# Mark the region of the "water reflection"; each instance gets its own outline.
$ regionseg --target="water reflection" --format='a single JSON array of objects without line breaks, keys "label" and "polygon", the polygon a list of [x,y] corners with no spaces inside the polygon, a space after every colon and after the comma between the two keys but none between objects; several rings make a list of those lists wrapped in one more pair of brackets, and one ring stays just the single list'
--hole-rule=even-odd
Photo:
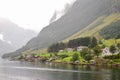
[{"label": "water reflection", "polygon": [[120,75],[120,69],[118,68],[104,68],[92,66],[78,66],[62,64],[46,63],[37,63],[21,62],[16,62],[0,61],[0,80],[119,80],[120,78],[119,73]]}]

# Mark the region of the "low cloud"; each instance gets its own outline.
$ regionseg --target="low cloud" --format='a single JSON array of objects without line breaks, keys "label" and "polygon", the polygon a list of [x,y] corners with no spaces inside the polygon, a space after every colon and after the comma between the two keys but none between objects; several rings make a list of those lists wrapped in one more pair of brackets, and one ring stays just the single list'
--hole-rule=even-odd
[{"label": "low cloud", "polygon": [[12,42],[4,39],[4,36],[1,32],[0,35],[0,40],[7,43],[11,45],[12,43]]},{"label": "low cloud", "polygon": [[56,9],[55,12],[52,17],[50,21],[50,23],[55,21],[62,17],[63,15],[67,13],[67,12],[70,8],[72,5],[76,0],[66,0],[66,2],[61,9]]}]

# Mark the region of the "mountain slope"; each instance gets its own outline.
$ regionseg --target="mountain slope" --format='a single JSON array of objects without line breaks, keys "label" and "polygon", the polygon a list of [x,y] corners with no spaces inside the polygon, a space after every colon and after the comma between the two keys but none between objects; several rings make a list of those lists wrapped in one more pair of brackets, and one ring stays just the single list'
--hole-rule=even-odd
[{"label": "mountain slope", "polygon": [[110,27],[108,26],[111,25],[111,24],[116,22],[120,20],[120,13],[114,14],[116,13],[110,15],[106,16],[108,15],[104,15],[100,17],[99,17],[93,22],[89,25],[87,26],[86,27],[75,34],[64,40],[64,42],[69,41],[69,40],[81,37],[90,36],[95,36],[99,38],[103,37],[102,32],[100,36],[100,31],[106,27]]},{"label": "mountain slope", "polygon": [[35,36],[36,36],[36,33],[30,30],[25,30],[22,28],[21,28],[17,25],[13,23],[9,20],[1,18],[0,19],[0,54],[6,53],[17,50],[18,49],[25,45],[27,42],[29,40]]},{"label": "mountain slope", "polygon": [[47,47],[52,44],[59,41],[63,40],[68,37],[69,37],[82,29],[90,24],[94,21],[99,17],[103,15],[107,15],[110,14],[111,2],[111,0],[77,0],[64,16],[63,16],[58,20],[45,27],[39,34],[38,36],[30,40],[24,47],[20,49],[13,53],[15,54],[19,54],[24,51],[26,50],[33,49],[39,49]]}]

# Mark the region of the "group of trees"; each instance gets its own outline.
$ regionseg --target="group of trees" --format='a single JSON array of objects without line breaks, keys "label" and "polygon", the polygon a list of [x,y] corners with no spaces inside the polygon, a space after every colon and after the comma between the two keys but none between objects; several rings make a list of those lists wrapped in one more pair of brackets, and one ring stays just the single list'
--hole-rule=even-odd
[{"label": "group of trees", "polygon": [[64,50],[66,48],[77,48],[79,46],[86,46],[90,48],[94,48],[97,44],[97,39],[94,37],[85,37],[83,38],[79,38],[71,40],[67,43],[62,43],[62,42],[51,45],[48,49],[48,52],[58,52],[60,50]]},{"label": "group of trees", "polygon": [[51,52],[49,53],[54,52],[55,53],[59,51],[60,50],[64,50],[66,48],[66,44],[61,42],[59,43],[57,43],[52,45],[48,48],[48,52]]},{"label": "group of trees", "polygon": [[68,47],[73,48],[80,46],[86,46],[90,48],[92,48],[96,46],[97,44],[97,39],[94,37],[85,37],[83,38],[79,38],[71,40],[67,43],[68,45]]},{"label": "group of trees", "polygon": [[88,46],[90,44],[91,38],[89,37],[85,37],[83,38],[79,38],[71,40],[67,43],[68,45],[68,47],[73,48],[80,46]]}]

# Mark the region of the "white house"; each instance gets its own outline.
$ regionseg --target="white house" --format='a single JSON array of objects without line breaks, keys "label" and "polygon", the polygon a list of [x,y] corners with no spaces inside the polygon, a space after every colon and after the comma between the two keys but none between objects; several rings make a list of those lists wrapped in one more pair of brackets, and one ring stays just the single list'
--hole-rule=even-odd
[{"label": "white house", "polygon": [[107,46],[106,48],[102,49],[102,56],[112,55],[112,54]]},{"label": "white house", "polygon": [[89,48],[85,46],[78,46],[77,49],[77,51],[80,51],[85,48]]}]

